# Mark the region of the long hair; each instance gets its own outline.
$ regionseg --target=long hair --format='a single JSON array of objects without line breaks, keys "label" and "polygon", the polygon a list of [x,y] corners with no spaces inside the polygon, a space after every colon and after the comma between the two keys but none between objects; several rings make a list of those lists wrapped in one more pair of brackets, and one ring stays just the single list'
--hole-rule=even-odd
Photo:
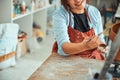
[{"label": "long hair", "polygon": [[69,8],[67,0],[61,0],[61,6],[62,4],[64,8],[69,12]]}]

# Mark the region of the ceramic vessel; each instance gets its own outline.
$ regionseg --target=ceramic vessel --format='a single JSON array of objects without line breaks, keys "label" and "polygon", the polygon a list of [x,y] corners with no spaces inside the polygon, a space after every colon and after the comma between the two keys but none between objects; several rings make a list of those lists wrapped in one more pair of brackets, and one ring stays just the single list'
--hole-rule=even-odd
[{"label": "ceramic vessel", "polygon": [[[112,41],[114,41],[114,39],[120,27],[120,23],[115,23],[117,24],[114,24],[110,31],[110,35],[109,36]],[[119,51],[118,51],[116,56],[114,60],[116,61],[120,61],[120,48]]]}]

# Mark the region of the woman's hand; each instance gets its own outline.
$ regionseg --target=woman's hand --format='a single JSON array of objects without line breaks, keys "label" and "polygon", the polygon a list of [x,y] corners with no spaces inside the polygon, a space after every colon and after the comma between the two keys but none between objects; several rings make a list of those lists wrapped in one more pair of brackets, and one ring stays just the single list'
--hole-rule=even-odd
[{"label": "woman's hand", "polygon": [[99,36],[92,36],[94,37],[85,38],[84,40],[86,41],[86,45],[91,49],[98,48],[98,46],[102,43],[99,38]]},{"label": "woman's hand", "polygon": [[103,53],[108,53],[110,49],[109,46],[104,47],[100,46],[99,45],[97,49]]}]

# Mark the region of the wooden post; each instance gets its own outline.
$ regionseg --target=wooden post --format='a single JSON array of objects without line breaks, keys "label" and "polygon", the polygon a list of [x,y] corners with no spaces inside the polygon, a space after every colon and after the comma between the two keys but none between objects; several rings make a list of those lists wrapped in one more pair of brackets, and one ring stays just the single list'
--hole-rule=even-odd
[{"label": "wooden post", "polygon": [[111,63],[112,63],[120,47],[120,40],[119,42],[120,38],[120,28],[119,30],[113,42],[112,42],[110,51],[108,56],[102,69],[98,77],[98,80],[104,80],[107,72]]}]

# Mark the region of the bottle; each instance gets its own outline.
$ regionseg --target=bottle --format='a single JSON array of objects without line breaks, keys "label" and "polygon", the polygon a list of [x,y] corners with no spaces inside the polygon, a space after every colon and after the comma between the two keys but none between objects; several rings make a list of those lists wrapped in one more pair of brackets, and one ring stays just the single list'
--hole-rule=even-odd
[{"label": "bottle", "polygon": [[21,11],[22,13],[26,13],[26,4],[24,0],[23,1],[21,5]]},{"label": "bottle", "polygon": [[14,4],[12,7],[12,18],[16,17],[15,8]]},{"label": "bottle", "polygon": [[15,7],[15,10],[16,14],[21,14],[20,5],[21,4],[17,4]]},{"label": "bottle", "polygon": [[31,10],[34,11],[35,9],[35,4],[34,0],[32,0],[31,3]]}]

